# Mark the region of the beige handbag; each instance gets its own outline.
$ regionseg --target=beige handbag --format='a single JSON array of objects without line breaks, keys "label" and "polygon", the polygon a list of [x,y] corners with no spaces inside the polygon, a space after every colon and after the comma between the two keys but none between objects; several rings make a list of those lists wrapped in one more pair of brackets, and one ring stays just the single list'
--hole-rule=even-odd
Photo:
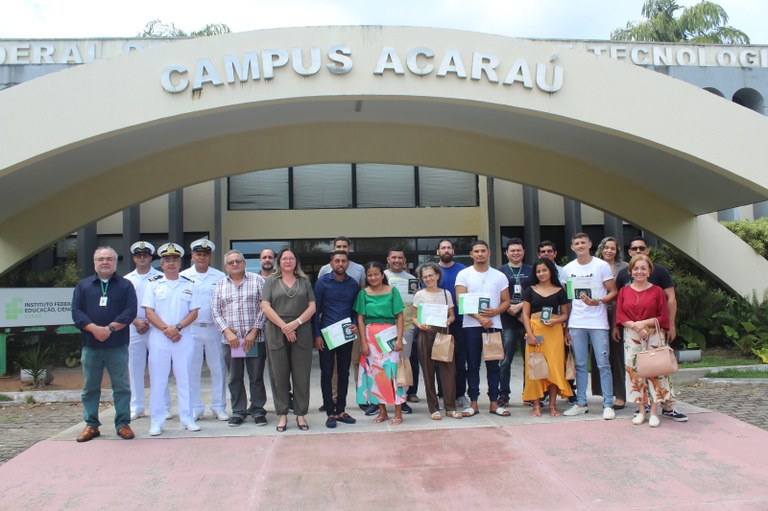
[{"label": "beige handbag", "polygon": [[575,380],[576,376],[575,363],[572,350],[569,350],[565,363],[565,380]]},{"label": "beige handbag", "polygon": [[437,332],[434,341],[432,348],[431,357],[432,360],[444,362],[452,362],[454,353],[454,340],[452,335],[448,334],[446,328],[446,333],[441,332]]},{"label": "beige handbag", "polygon": [[[636,359],[637,375],[642,378],[651,378],[669,375],[678,371],[678,363],[671,347],[666,344],[665,337],[657,320],[654,317],[654,326],[648,338],[644,342],[647,349],[637,354]],[[637,335],[634,331],[629,330],[630,336]]]},{"label": "beige handbag", "polygon": [[485,361],[504,360],[504,353],[501,332],[485,332],[482,334],[483,350],[483,357]]},{"label": "beige handbag", "polygon": [[411,365],[409,359],[403,357],[401,351],[397,364],[397,370],[396,383],[398,387],[409,387],[413,385],[413,374]]}]

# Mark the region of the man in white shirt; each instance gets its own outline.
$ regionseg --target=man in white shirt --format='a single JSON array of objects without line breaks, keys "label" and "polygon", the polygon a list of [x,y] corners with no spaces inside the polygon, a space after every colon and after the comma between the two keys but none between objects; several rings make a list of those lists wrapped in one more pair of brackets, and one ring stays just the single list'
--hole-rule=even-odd
[{"label": "man in white shirt", "polygon": [[[478,239],[472,244],[470,254],[473,260],[473,265],[459,272],[456,278],[456,294],[458,299],[465,293],[479,294],[490,301],[489,306],[481,310],[476,314],[463,314],[464,337],[467,357],[467,377],[470,406],[464,410],[465,417],[478,414],[479,374],[483,348],[483,333],[501,332],[502,328],[500,315],[506,312],[510,304],[509,286],[507,277],[501,272],[489,266],[491,253],[487,242]],[[490,412],[502,416],[510,416],[509,412],[497,403],[500,377],[498,360],[486,361],[487,380],[489,390]]]},{"label": "man in white shirt", "polygon": [[599,370],[603,397],[603,418],[607,420],[615,419],[612,378],[608,353],[610,328],[606,305],[618,295],[610,266],[603,260],[593,257],[590,253],[592,242],[586,233],[578,233],[573,236],[571,247],[578,259],[565,265],[564,271],[568,279],[568,286],[573,289],[573,300],[568,321],[569,337],[566,341],[573,350],[576,369],[577,403],[563,413],[567,416],[573,416],[588,413],[587,402],[587,383],[588,347],[591,342]]},{"label": "man in white shirt", "polygon": [[211,301],[216,283],[226,277],[223,272],[210,266],[211,255],[216,245],[208,239],[198,239],[191,243],[192,259],[192,266],[179,274],[195,283],[197,296],[201,306],[197,318],[190,328],[194,341],[194,347],[190,372],[190,393],[192,413],[195,422],[204,415],[205,405],[202,401],[201,375],[204,358],[209,371],[211,382],[211,398],[210,409],[217,420],[226,421],[230,418],[226,411],[226,368],[222,353],[221,333],[213,321],[211,310]]}]

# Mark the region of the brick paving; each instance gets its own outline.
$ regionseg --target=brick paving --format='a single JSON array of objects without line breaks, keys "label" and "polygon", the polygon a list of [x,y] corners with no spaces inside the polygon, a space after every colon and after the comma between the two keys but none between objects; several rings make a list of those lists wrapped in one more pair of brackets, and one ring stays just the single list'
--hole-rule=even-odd
[{"label": "brick paving", "polygon": [[692,385],[676,387],[677,399],[686,403],[720,412],[768,431],[768,384],[722,384],[698,383]]}]

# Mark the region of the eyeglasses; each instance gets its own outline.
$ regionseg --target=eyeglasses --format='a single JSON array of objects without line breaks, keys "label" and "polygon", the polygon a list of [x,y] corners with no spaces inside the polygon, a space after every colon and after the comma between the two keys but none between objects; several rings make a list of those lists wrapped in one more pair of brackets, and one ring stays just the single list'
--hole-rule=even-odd
[{"label": "eyeglasses", "polygon": [[227,265],[231,265],[240,264],[244,262],[244,260],[242,259],[234,259],[236,260],[231,260],[226,262]]},{"label": "eyeglasses", "polygon": [[97,262],[111,262],[116,260],[116,258],[114,257],[100,257],[93,259]]},{"label": "eyeglasses", "polygon": [[630,246],[629,249],[630,250],[632,251],[635,250],[645,251],[647,247],[645,246]]},{"label": "eyeglasses", "polygon": [[554,253],[554,250],[550,249],[543,249],[538,252],[542,254],[550,253]]}]

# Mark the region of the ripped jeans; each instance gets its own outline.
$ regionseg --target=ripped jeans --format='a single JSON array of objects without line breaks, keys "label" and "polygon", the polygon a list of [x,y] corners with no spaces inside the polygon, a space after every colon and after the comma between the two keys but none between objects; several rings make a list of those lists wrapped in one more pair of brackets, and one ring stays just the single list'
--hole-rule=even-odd
[{"label": "ripped jeans", "polygon": [[609,356],[609,330],[576,328],[569,328],[572,349],[574,354],[576,370],[577,402],[579,406],[587,406],[588,365],[589,355],[588,347],[591,342],[600,376],[600,380],[604,402],[602,407],[613,407],[613,387]]}]

